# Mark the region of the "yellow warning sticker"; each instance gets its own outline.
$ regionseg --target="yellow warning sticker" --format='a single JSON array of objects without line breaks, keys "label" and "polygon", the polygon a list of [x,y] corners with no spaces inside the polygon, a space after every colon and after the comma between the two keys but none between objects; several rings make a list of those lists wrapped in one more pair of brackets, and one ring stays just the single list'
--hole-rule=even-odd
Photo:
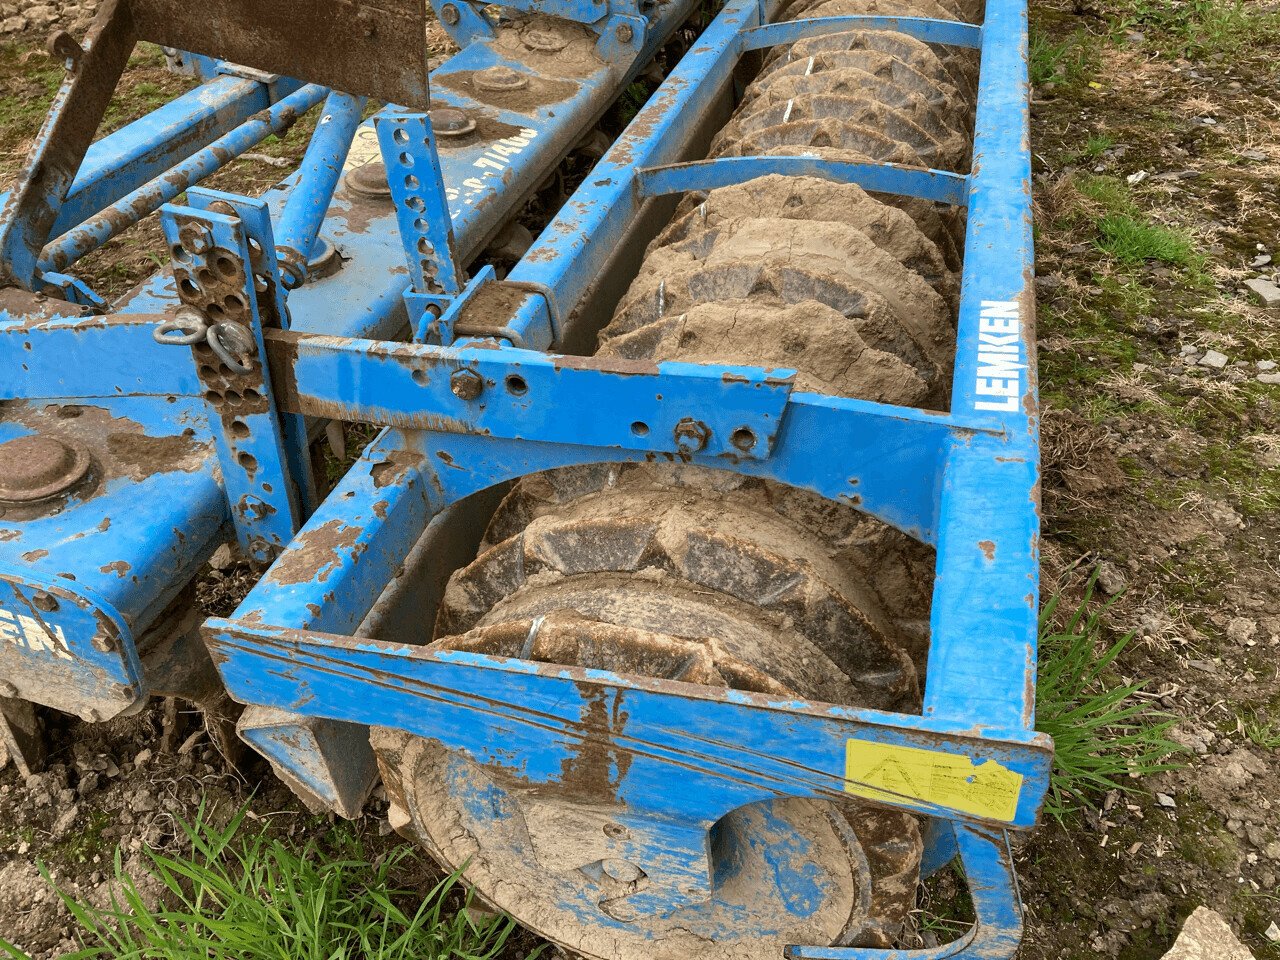
[{"label": "yellow warning sticker", "polygon": [[1013,822],[1024,777],[990,758],[978,764],[966,756],[911,747],[849,739],[846,750],[845,792],[869,799],[885,801],[917,800],[1004,822]]}]

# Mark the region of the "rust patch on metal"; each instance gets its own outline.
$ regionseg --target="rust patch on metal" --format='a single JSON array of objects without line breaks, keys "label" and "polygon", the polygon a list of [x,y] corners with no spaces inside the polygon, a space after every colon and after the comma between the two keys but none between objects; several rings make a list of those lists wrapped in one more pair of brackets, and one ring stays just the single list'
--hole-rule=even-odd
[{"label": "rust patch on metal", "polygon": [[128,575],[131,569],[131,565],[124,560],[118,560],[100,567],[99,570],[103,573],[115,573],[118,577],[123,578]]},{"label": "rust patch on metal", "polygon": [[617,801],[618,787],[626,778],[632,759],[628,751],[617,747],[613,738],[624,731],[628,714],[620,708],[621,696],[613,696],[613,710],[608,709],[609,691],[592,683],[577,683],[585,703],[585,709],[581,723],[581,740],[578,750],[563,760],[561,766],[561,782],[576,795],[598,802],[611,803]]},{"label": "rust patch on metal", "polygon": [[595,371],[625,376],[640,375],[657,375],[660,367],[656,361],[643,359],[629,359],[612,356],[608,357],[561,355],[554,360],[554,369],[559,370],[565,369]]},{"label": "rust patch on metal", "polygon": [[978,543],[979,547],[988,561],[994,561],[996,552],[996,544],[990,540],[983,540]]},{"label": "rust patch on metal", "polygon": [[316,528],[302,531],[294,540],[294,546],[284,552],[271,569],[269,579],[276,584],[287,585],[325,581],[334,570],[343,563],[345,553],[356,553],[363,527],[346,525],[343,521],[335,519]]},{"label": "rust patch on metal", "polygon": [[[391,452],[383,459],[371,467],[370,474],[375,487],[380,488],[401,483],[411,472],[417,469],[420,464],[420,460],[418,456],[408,451],[397,450]],[[385,511],[386,501],[382,501],[382,506]],[[375,513],[378,506],[375,504]]]}]

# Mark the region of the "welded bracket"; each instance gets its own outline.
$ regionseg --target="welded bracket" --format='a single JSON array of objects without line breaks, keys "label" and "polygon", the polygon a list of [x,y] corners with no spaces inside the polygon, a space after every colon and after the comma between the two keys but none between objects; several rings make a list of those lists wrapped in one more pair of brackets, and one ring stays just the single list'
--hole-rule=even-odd
[{"label": "welded bracket", "polygon": [[269,561],[289,542],[302,520],[303,495],[293,479],[310,477],[305,460],[305,429],[296,418],[287,431],[278,416],[271,383],[264,365],[263,325],[283,326],[286,316],[266,203],[195,188],[188,192],[190,207],[167,205],[161,210],[163,231],[174,257],[174,275],[180,300],[188,309],[185,326],[170,330],[157,326],[155,339],[178,346],[189,346],[210,408],[221,428],[213,431],[238,540],[243,550],[258,561]]}]

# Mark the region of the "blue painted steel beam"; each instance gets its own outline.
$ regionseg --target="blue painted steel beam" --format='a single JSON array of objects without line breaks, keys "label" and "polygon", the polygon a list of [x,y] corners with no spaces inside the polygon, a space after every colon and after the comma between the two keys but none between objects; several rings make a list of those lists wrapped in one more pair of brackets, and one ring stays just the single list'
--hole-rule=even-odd
[{"label": "blue painted steel beam", "polygon": [[[510,769],[531,782],[555,782],[587,737],[609,739],[613,751],[630,756],[626,774],[618,784],[618,800],[633,812],[686,821],[706,829],[732,809],[777,795],[838,799],[853,795],[920,813],[985,825],[1027,827],[1033,824],[1047,785],[1052,753],[1048,738],[1019,731],[976,730],[962,721],[945,724],[922,718],[616,674],[605,671],[447,651],[431,652],[422,647],[211,619],[203,632],[231,693],[239,700],[351,722],[390,725],[464,751],[482,765]],[[889,746],[884,755],[903,756],[937,774],[911,785],[886,786],[869,770],[848,758],[865,744]],[[623,719],[609,730],[588,728],[590,714]],[[669,788],[674,777],[685,786],[677,792]],[[957,759],[956,776],[944,777]]]},{"label": "blue painted steel beam", "polygon": [[291,289],[302,284],[306,278],[307,267],[357,129],[361,121],[366,98],[331,91],[327,97],[323,110],[299,168],[275,233],[286,288]]},{"label": "blue painted steel beam", "polygon": [[963,207],[968,201],[969,188],[967,175],[953,172],[909,167],[888,163],[834,161],[815,156],[746,156],[730,157],[644,168],[638,171],[638,186],[641,196],[649,197],[730,186],[770,174],[819,177],[839,182],[853,183],[873,192],[913,197]]},{"label": "blue painted steel beam", "polygon": [[99,399],[123,396],[166,396],[201,397],[203,389],[188,351],[156,344],[154,337],[156,326],[173,314],[137,314],[60,318],[33,322],[24,317],[13,317],[0,310],[0,400]]},{"label": "blue painted steel beam", "polygon": [[883,30],[901,33],[928,43],[976,49],[981,47],[981,26],[973,24],[941,19],[871,15],[849,15],[790,20],[768,24],[743,33],[740,49],[744,52],[756,50],[847,30]]},{"label": "blue painted steel beam", "polygon": [[987,0],[977,112],[952,402],[954,415],[995,416],[1003,427],[1002,443],[987,435],[951,444],[942,476],[943,489],[925,707],[926,716],[970,717],[974,722],[1033,727],[1038,614],[1039,534],[1038,404],[1035,377],[1035,354],[1027,13],[1023,0]]}]

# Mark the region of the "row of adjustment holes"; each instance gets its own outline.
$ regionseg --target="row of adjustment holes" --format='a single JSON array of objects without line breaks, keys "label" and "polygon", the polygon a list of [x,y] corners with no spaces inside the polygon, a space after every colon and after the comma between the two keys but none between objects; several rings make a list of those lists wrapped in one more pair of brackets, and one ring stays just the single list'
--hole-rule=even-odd
[{"label": "row of adjustment holes", "polygon": [[[528,391],[527,381],[521,376],[512,373],[505,378],[504,385],[507,392],[515,396],[524,396]],[[429,383],[430,378],[426,371],[414,370],[411,374],[411,379],[420,386],[425,386]]]},{"label": "row of adjustment holes", "polygon": [[224,403],[233,407],[238,406],[242,403],[255,404],[261,400],[261,396],[257,390],[247,389],[242,392],[234,390],[228,390],[221,392],[209,390],[205,394],[205,399],[212,404]]},{"label": "row of adjustment holes", "polygon": [[[734,446],[744,451],[752,449],[758,441],[753,431],[746,427],[740,427],[731,434],[730,439]],[[647,423],[640,421],[634,421],[630,428],[633,435],[642,438],[648,436],[650,429]]]}]

